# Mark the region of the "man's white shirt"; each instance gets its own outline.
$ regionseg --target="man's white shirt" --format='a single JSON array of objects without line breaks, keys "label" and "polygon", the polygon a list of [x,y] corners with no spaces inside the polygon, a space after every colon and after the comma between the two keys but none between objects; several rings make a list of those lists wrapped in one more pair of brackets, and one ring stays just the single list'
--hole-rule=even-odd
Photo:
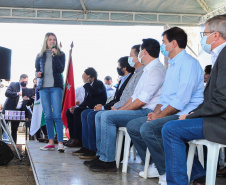
[{"label": "man's white shirt", "polygon": [[165,79],[166,70],[162,63],[160,62],[158,58],[157,58],[144,67],[142,76],[141,76],[139,80],[132,96],[132,102],[138,99],[143,102],[146,103],[142,108],[144,109],[147,108],[153,110],[158,102],[159,96],[160,98],[162,86]]}]

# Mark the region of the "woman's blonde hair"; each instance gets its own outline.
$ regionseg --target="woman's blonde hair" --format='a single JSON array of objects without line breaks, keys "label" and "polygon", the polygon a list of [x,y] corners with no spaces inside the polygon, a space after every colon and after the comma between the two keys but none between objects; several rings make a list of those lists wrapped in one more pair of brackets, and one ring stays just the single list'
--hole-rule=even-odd
[{"label": "woman's blonde hair", "polygon": [[56,40],[56,46],[55,47],[57,51],[57,54],[58,56],[61,55],[61,51],[58,45],[58,43],[56,35],[53,33],[49,32],[47,33],[46,33],[43,44],[40,54],[40,56],[44,56],[43,55],[46,51],[48,48],[47,47],[47,43],[48,37],[52,35],[53,36],[55,36]]}]

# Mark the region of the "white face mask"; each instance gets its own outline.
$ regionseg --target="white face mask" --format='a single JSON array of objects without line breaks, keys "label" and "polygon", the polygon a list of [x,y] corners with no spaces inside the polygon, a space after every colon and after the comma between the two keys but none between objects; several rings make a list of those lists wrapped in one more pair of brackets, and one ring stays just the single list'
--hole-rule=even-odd
[{"label": "white face mask", "polygon": [[141,57],[140,58],[140,53],[143,51],[141,50],[138,55],[138,60],[141,64],[142,62],[142,60],[140,59],[142,59],[144,55]]},{"label": "white face mask", "polygon": [[110,89],[111,87],[111,85],[105,85],[106,89]]},{"label": "white face mask", "polygon": [[132,67],[134,67],[135,63],[133,61],[133,57],[129,57],[128,60],[129,65]]}]

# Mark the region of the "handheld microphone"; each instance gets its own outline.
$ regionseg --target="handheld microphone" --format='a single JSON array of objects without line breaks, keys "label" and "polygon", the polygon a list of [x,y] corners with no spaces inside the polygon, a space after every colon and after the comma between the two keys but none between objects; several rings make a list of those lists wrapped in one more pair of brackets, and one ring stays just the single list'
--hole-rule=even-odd
[{"label": "handheld microphone", "polygon": [[[56,53],[54,52],[52,52],[52,54],[54,57]],[[55,48],[55,45],[52,45],[52,49]]]}]

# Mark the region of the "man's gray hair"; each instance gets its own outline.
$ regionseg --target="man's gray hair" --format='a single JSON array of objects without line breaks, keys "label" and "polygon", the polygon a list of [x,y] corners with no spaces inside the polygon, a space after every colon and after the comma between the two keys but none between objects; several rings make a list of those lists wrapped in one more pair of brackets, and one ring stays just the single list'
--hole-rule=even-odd
[{"label": "man's gray hair", "polygon": [[216,16],[215,16],[211,18],[208,20],[207,20],[206,24],[208,29],[212,32],[216,31],[220,33],[222,37],[226,40],[226,15],[218,15]]}]

